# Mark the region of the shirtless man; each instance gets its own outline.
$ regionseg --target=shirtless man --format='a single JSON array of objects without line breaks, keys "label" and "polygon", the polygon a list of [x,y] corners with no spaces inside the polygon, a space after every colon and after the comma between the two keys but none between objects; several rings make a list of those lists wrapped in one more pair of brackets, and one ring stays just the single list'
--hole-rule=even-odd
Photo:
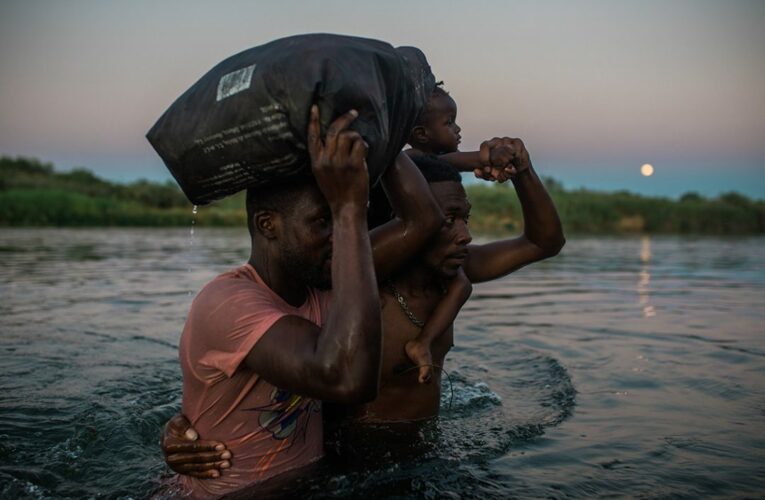
[{"label": "shirtless man", "polygon": [[[506,143],[507,139],[495,138],[482,142],[479,151],[459,151],[461,127],[457,123],[457,104],[450,94],[442,88],[443,82],[438,82],[431,95],[426,106],[417,119],[409,135],[408,142],[411,148],[404,152],[411,157],[426,156],[435,156],[448,163],[461,172],[472,172],[479,178],[491,181],[504,182],[516,173],[513,163],[514,150]],[[461,270],[455,279],[451,281],[438,307],[432,311],[427,322],[418,320],[414,323],[422,328],[418,336],[406,343],[405,350],[408,357],[418,368],[418,382],[427,383],[430,379],[434,370],[441,366],[434,364],[431,351],[431,345],[453,322],[457,314],[472,292],[472,284]],[[383,203],[379,195],[372,191],[378,203]],[[374,214],[383,214],[383,210],[378,208]]]},{"label": "shirtless man", "polygon": [[[405,345],[419,334],[419,328],[412,319],[427,320],[443,296],[444,283],[454,278],[462,268],[469,281],[476,283],[496,279],[533,262],[556,255],[564,244],[562,229],[555,207],[531,165],[528,153],[519,139],[496,138],[491,141],[494,146],[505,148],[504,154],[511,158],[512,167],[501,172],[509,172],[522,206],[524,218],[524,231],[521,236],[481,245],[472,245],[468,224],[470,208],[459,174],[453,167],[436,158],[420,157],[415,159],[429,183],[430,188],[445,217],[445,222],[434,240],[430,242],[424,251],[393,275],[389,282],[380,283],[384,337],[380,391],[376,399],[368,403],[347,405],[348,414],[358,423],[424,420],[438,414],[441,385],[440,370],[435,370],[431,383],[419,384],[417,370],[405,354]],[[170,466],[180,473],[179,465],[196,463],[196,475],[215,469],[219,458],[211,450],[209,455],[182,456],[173,452],[186,450],[182,437],[189,425],[179,418],[169,426],[165,436],[165,448]],[[453,342],[453,332],[451,326],[432,344],[433,364],[440,367]],[[204,443],[210,446],[220,443]]]},{"label": "shirtless man", "polygon": [[[417,383],[418,374],[404,351],[405,344],[418,335],[420,329],[412,319],[427,319],[443,297],[444,284],[453,279],[461,268],[472,284],[499,278],[531,263],[556,255],[564,244],[562,229],[555,207],[533,169],[523,143],[517,139],[503,139],[505,146],[513,151],[515,172],[512,179],[521,202],[524,216],[524,233],[516,238],[496,241],[485,245],[472,245],[468,222],[470,207],[458,172],[440,159],[429,157],[415,157],[415,163],[420,167],[447,221],[437,236],[414,260],[393,275],[388,284],[380,287],[384,330],[383,356],[380,393],[375,400],[356,407],[353,413],[359,419],[372,422],[417,420],[432,417],[438,413],[441,384],[441,371],[436,369],[430,384]],[[450,327],[432,343],[433,364],[440,368],[453,342],[453,331]]]}]

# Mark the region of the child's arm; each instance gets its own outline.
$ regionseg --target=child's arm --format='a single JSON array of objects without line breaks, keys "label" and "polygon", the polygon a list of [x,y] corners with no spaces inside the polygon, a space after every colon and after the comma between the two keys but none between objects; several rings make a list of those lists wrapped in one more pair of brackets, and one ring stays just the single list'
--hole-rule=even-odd
[{"label": "child's arm", "polygon": [[[486,142],[481,146],[481,151],[464,152],[458,151],[441,155],[437,157],[447,162],[461,172],[475,172],[488,164],[490,160],[489,154],[488,143]],[[416,148],[412,148],[404,151],[404,153],[411,157],[431,154]]]},{"label": "child's arm", "polygon": [[489,163],[488,157],[481,151],[458,151],[456,152],[439,155],[439,159],[446,161],[461,172],[474,172],[478,169],[481,169]]},{"label": "child's arm", "polygon": [[415,365],[419,367],[419,383],[428,383],[432,375],[433,366],[432,362],[431,347],[432,342],[442,334],[451,326],[460,310],[472,293],[472,285],[460,267],[456,277],[451,281],[445,295],[433,311],[420,333],[414,340],[407,342],[405,348],[407,355]]},{"label": "child's arm", "polygon": [[[510,178],[506,169],[510,164],[513,153],[503,146],[498,137],[481,143],[480,151],[459,151],[438,155],[438,158],[447,162],[461,172],[473,172],[477,178],[485,180],[503,182]],[[429,154],[418,149],[412,148],[404,152],[410,157]]]}]

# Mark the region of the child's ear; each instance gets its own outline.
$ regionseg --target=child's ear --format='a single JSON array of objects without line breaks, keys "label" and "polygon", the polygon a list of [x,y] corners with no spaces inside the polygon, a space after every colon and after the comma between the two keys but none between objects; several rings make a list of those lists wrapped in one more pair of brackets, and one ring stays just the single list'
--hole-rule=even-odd
[{"label": "child's ear", "polygon": [[429,138],[426,128],[422,124],[414,127],[411,131],[410,136],[410,144],[414,143],[419,145],[427,143]]},{"label": "child's ear", "polygon": [[254,229],[265,238],[271,240],[276,238],[277,234],[277,229],[281,221],[276,213],[269,211],[262,211],[255,214],[254,221]]}]

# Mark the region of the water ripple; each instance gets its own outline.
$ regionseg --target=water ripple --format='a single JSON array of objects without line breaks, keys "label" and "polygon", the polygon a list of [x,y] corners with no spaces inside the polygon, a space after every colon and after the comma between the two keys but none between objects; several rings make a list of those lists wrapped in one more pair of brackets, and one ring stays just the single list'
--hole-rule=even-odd
[{"label": "water ripple", "polygon": [[[761,438],[765,408],[765,244],[765,238],[726,239],[638,238],[571,238],[561,255],[497,281],[479,285],[455,324],[455,344],[446,364],[453,387],[445,380],[441,417],[411,440],[403,433],[380,430],[367,454],[351,465],[327,459],[312,475],[294,480],[281,494],[309,498],[425,498],[740,497],[758,497],[765,489],[765,439]],[[180,376],[176,346],[192,294],[218,273],[244,261],[248,254],[246,230],[199,230],[193,247],[188,246],[188,229],[172,230],[117,229],[111,230],[8,229],[0,233],[0,426],[0,498],[145,497],[156,491],[167,474],[157,445],[162,424],[180,407]]]}]

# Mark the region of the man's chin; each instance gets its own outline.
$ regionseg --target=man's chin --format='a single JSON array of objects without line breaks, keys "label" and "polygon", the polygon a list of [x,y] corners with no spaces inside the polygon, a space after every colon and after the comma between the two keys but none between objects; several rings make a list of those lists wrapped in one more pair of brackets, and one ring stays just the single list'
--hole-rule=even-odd
[{"label": "man's chin", "polygon": [[445,266],[440,268],[438,273],[442,279],[450,280],[456,277],[461,266]]}]

